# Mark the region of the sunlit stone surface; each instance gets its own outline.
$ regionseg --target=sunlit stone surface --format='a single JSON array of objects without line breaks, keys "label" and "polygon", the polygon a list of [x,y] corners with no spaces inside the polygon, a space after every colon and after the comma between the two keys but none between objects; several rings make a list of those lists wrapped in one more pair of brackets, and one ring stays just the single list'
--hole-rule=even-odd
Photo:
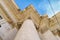
[{"label": "sunlit stone surface", "polygon": [[0,31],[0,37],[4,40],[13,40],[15,37],[18,30],[15,28],[13,29],[11,29],[11,30],[7,32],[6,30],[4,31]]},{"label": "sunlit stone surface", "polygon": [[32,21],[33,20],[26,20],[23,24],[19,31],[18,32],[16,38],[15,36],[15,40],[40,40],[40,39],[37,32],[35,27]]},{"label": "sunlit stone surface", "polygon": [[0,22],[1,27],[0,28],[0,36],[3,40],[5,38],[7,33],[12,29],[11,25],[7,22],[5,21],[7,20],[1,19]]},{"label": "sunlit stone surface", "polygon": [[16,28],[12,28],[12,26],[7,22],[5,21],[7,20],[1,19],[0,22],[1,27],[0,28],[0,40],[13,40],[18,30]]},{"label": "sunlit stone surface", "polygon": [[60,40],[60,37],[58,35],[56,36],[58,40]]},{"label": "sunlit stone surface", "polygon": [[58,40],[52,33],[49,29],[48,31],[43,34],[43,36],[44,36],[46,40]]},{"label": "sunlit stone surface", "polygon": [[[42,17],[40,14],[38,14],[38,12],[34,9],[34,7],[31,5],[27,7],[26,7],[26,9],[23,10],[23,11],[20,10],[20,8],[17,8],[17,5],[15,5],[14,0],[0,0],[0,14],[2,16],[2,18],[0,18],[0,20],[1,20],[0,22],[0,40],[14,40],[15,37],[15,40],[40,40],[41,38],[42,40],[60,40],[60,37],[59,36],[53,35],[51,31],[55,31],[56,30],[57,31],[57,28],[60,31],[60,26],[59,25],[60,24],[60,12],[56,13],[56,15],[53,16],[54,17],[48,18],[48,15],[43,15]],[[17,29],[19,29],[19,27],[22,25],[22,27],[20,28],[19,32],[17,33]],[[32,21],[31,20],[27,20],[27,19],[32,19]],[[4,19],[5,19],[4,21],[3,20],[1,20],[3,18]],[[57,20],[58,20],[59,24],[57,23]],[[45,34],[41,34],[41,32]],[[14,27],[13,29],[11,27]],[[57,17],[55,18],[55,16]],[[19,24],[18,26],[17,24]],[[34,24],[36,25],[34,26]],[[38,29],[36,30],[36,28]],[[16,35],[16,33],[18,34]],[[37,33],[38,30],[38,33]],[[57,20],[56,19],[57,18]],[[7,20],[5,21],[5,20]],[[6,22],[6,21],[8,21]],[[33,22],[35,22],[33,23]],[[1,26],[3,26],[1,27]],[[15,27],[17,27],[15,28]],[[35,28],[35,27],[37,27]],[[16,28],[18,28],[16,29]],[[49,30],[51,30],[49,31]],[[39,33],[39,35],[38,34]],[[26,21],[25,20],[26,20]],[[2,21],[2,22],[1,21]],[[25,22],[24,21],[25,21]],[[33,21],[33,22],[32,21]],[[23,23],[24,22],[24,23]],[[22,24],[23,23],[23,24]],[[48,31],[47,30],[48,30]],[[47,31],[47,32],[46,31]],[[58,34],[58,33],[57,33]],[[16,36],[15,35],[16,35]]]},{"label": "sunlit stone surface", "polygon": [[11,30],[10,30],[4,39],[5,40],[14,40],[14,39],[16,35],[18,30],[15,28]]}]

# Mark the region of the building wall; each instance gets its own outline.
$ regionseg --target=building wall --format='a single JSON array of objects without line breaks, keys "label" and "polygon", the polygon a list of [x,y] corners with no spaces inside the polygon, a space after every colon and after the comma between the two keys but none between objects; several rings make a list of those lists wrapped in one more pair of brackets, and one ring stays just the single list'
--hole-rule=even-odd
[{"label": "building wall", "polygon": [[[18,9],[14,4],[12,1],[13,0],[1,0],[0,3],[2,5],[4,9],[13,21],[16,22],[20,19],[20,11],[18,11]],[[18,16],[18,14],[19,14],[19,15]]]},{"label": "building wall", "polygon": [[[5,25],[7,26],[10,25],[9,26],[13,25],[15,27],[21,28],[19,27],[21,26],[17,27],[19,26],[16,24],[22,25],[23,22],[28,19],[31,19],[35,25],[35,26],[37,29],[37,31],[43,33],[47,31],[48,29],[52,31],[59,29],[60,29],[60,12],[56,14],[57,19],[59,23],[59,25],[57,22],[55,17],[53,16],[52,18],[48,18],[48,16],[43,16],[41,17],[39,13],[38,15],[38,13],[31,4],[30,6],[29,6],[25,9],[23,11],[19,10],[19,9],[16,5],[13,0],[1,0],[0,3],[0,16],[1,14],[4,20],[2,20],[4,24],[1,25],[4,25],[3,27],[3,29]],[[8,28],[6,29],[5,27],[6,31]],[[5,23],[4,22],[5,20]],[[11,24],[9,24],[9,23],[10,23]]]}]

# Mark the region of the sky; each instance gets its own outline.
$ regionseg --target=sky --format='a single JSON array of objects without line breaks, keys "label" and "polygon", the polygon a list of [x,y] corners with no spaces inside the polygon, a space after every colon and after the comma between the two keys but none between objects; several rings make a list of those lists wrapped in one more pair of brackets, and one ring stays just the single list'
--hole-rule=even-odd
[{"label": "sky", "polygon": [[[49,17],[49,18],[53,16],[55,14],[60,11],[60,0],[51,0],[47,1],[49,0],[15,0],[16,3],[21,10],[23,10],[28,6],[31,4],[33,5],[37,12],[41,15],[47,14]],[[52,11],[51,7],[52,6],[53,9],[54,10]],[[49,1],[50,1],[50,3],[49,5]],[[53,12],[53,11],[54,11],[54,14]],[[50,5],[51,4],[51,6]]]}]

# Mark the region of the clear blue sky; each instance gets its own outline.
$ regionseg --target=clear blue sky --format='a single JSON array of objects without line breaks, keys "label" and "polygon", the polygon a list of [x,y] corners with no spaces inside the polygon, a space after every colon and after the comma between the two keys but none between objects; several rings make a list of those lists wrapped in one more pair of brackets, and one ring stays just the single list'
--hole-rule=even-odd
[{"label": "clear blue sky", "polygon": [[[48,0],[15,0],[16,3],[22,11],[23,10],[29,5],[32,4],[38,12],[40,15],[48,14],[49,17],[52,17],[54,14],[52,11],[50,6]],[[58,11],[60,11],[60,0],[49,0],[56,14]]]}]

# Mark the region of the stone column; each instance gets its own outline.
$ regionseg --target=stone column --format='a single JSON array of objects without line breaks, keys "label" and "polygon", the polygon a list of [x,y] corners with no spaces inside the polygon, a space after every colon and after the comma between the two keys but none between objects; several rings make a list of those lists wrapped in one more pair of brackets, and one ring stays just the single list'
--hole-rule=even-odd
[{"label": "stone column", "polygon": [[14,40],[15,37],[18,31],[16,28],[14,28],[8,32],[3,40]]},{"label": "stone column", "polygon": [[[13,21],[14,22],[15,22],[16,24],[17,20],[13,14],[13,11],[12,13],[11,8],[8,8],[8,4],[9,5],[6,0],[1,0],[0,3],[3,7],[3,8],[7,13],[7,14]],[[6,2],[5,3],[5,1],[6,1]]]},{"label": "stone column", "polygon": [[60,37],[57,35],[56,34],[57,39],[60,40]]},{"label": "stone column", "polygon": [[43,34],[43,36],[45,39],[46,40],[59,40],[54,36],[56,35],[52,35],[54,34],[49,30],[47,31]]},{"label": "stone column", "polygon": [[33,20],[29,20],[29,19],[25,21],[20,29],[17,34],[14,40],[41,40],[39,37],[35,27],[32,21]]}]

